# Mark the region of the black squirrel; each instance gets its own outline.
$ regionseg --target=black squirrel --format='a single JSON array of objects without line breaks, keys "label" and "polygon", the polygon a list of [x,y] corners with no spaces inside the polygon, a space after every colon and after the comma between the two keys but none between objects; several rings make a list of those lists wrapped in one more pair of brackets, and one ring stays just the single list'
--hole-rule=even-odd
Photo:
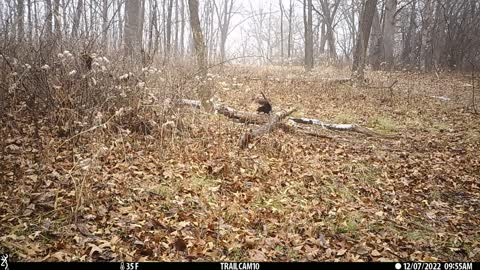
[{"label": "black squirrel", "polygon": [[256,103],[257,103],[262,106],[257,108],[257,112],[260,113],[270,114],[271,110],[272,112],[272,107],[270,102],[263,92],[261,92],[263,98],[259,98],[255,99]]}]

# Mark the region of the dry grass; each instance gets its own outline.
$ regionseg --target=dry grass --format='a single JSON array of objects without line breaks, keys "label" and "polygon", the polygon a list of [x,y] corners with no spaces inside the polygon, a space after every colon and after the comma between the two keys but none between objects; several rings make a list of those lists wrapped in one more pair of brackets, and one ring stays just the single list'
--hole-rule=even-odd
[{"label": "dry grass", "polygon": [[[479,118],[466,110],[468,93],[459,92],[458,83],[463,78],[443,73],[438,81],[435,76],[403,73],[369,73],[372,83],[381,84],[393,78],[400,80],[393,94],[377,89],[359,89],[346,84],[324,84],[321,79],[348,72],[322,67],[306,77],[300,69],[233,67],[216,76],[213,69],[212,84],[216,97],[237,109],[255,111],[250,99],[263,90],[271,100],[276,111],[293,105],[299,109],[297,114],[329,121],[361,124],[379,132],[401,134],[398,139],[369,138],[359,134],[341,133],[336,141],[275,132],[260,139],[245,150],[238,149],[238,138],[249,126],[232,122],[225,117],[187,108],[164,106],[163,99],[177,96],[195,99],[195,80],[184,80],[188,72],[162,70],[145,76],[146,90],[134,107],[118,115],[104,128],[98,128],[66,143],[53,129],[42,125],[39,131],[42,139],[41,163],[35,163],[38,150],[33,142],[33,132],[21,132],[4,124],[1,135],[8,140],[3,146],[2,171],[1,209],[2,249],[22,260],[220,260],[339,260],[344,261],[399,260],[478,260],[479,229],[478,196],[479,163],[478,146]],[[187,250],[179,252],[173,246],[178,236],[187,242]],[[149,123],[149,132],[136,132],[132,123]],[[75,193],[74,182],[85,178],[82,194]],[[432,95],[457,97],[449,102],[438,101]],[[17,124],[26,131],[32,127],[26,122]],[[7,147],[13,144],[20,145],[18,152]],[[76,215],[79,227],[71,226]],[[23,249],[13,243],[20,243],[31,250]],[[267,82],[251,78],[271,78]]]}]

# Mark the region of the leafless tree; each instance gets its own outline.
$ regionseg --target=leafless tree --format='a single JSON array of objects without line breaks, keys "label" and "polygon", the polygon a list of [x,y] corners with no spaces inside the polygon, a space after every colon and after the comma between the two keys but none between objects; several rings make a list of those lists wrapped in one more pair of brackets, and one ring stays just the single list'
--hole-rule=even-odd
[{"label": "leafless tree", "polygon": [[220,60],[222,64],[225,61],[226,57],[226,43],[230,28],[230,23],[232,18],[234,14],[233,15],[234,0],[222,0],[220,8],[214,1],[215,9],[219,25],[220,33],[220,45],[219,43],[220,51]]},{"label": "leafless tree", "polygon": [[142,5],[141,1],[127,0],[125,7],[125,20],[124,33],[125,45],[125,54],[130,57],[135,57],[139,56],[140,51],[142,42],[142,32],[140,18],[141,20],[141,9]]},{"label": "leafless tree", "polygon": [[202,31],[199,17],[198,12],[198,6],[199,8],[198,0],[188,0],[189,9],[190,13],[190,24],[192,31],[195,52],[197,63],[201,72],[202,76],[205,77],[207,70],[206,53],[204,39]]},{"label": "leafless tree", "polygon": [[336,0],[331,3],[326,0],[319,0],[321,7],[321,13],[319,12],[320,15],[323,16],[323,21],[322,21],[326,31],[323,31],[324,35],[323,42],[327,41],[329,50],[329,56],[334,62],[337,58],[336,46],[334,30],[334,21],[340,4],[340,0]]},{"label": "leafless tree", "polygon": [[108,14],[109,5],[108,0],[102,0],[102,45],[106,51],[107,47],[108,49],[108,25],[109,21]]},{"label": "leafless tree", "polygon": [[364,77],[364,71],[366,60],[366,55],[372,23],[377,3],[377,0],[366,0],[363,5],[361,14],[360,19],[360,28],[357,40],[357,42],[354,54],[354,59],[352,69],[359,80],[363,81]]},{"label": "leafless tree", "polygon": [[392,69],[394,65],[394,50],[395,42],[394,44],[395,24],[395,16],[397,9],[397,0],[387,0],[385,7],[385,16],[383,28],[383,49],[385,56],[386,69]]},{"label": "leafless tree", "polygon": [[17,8],[16,6],[17,12],[16,22],[17,26],[17,39],[19,43],[23,42],[24,36],[24,1],[22,0],[17,0]]},{"label": "leafless tree", "polygon": [[73,23],[72,28],[72,35],[75,39],[78,35],[78,33],[80,25],[80,20],[82,16],[83,8],[83,0],[78,0],[78,1],[75,14],[74,15]]},{"label": "leafless tree", "polygon": [[312,0],[304,0],[304,14],[305,36],[305,55],[304,64],[306,71],[309,71],[313,69],[314,62],[313,59],[313,35],[312,22],[313,24],[312,13],[313,9]]}]

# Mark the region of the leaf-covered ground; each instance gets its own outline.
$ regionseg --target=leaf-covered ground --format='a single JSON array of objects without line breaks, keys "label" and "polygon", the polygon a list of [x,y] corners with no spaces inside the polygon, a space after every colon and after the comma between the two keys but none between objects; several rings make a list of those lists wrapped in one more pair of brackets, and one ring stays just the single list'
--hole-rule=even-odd
[{"label": "leaf-covered ground", "polygon": [[[31,120],[20,108],[16,114],[1,120],[2,150],[0,164],[0,252],[10,252],[17,260],[40,261],[96,261],[100,260],[207,261],[215,260],[294,261],[314,260],[325,261],[480,260],[480,117],[469,108],[471,91],[468,77],[450,74],[426,75],[402,73],[369,73],[369,84],[377,86],[387,85],[398,79],[393,91],[380,88],[360,88],[345,84],[328,83],[323,80],[348,75],[348,70],[320,69],[308,77],[295,70],[238,68],[212,77],[215,96],[236,109],[254,111],[253,97],[263,91],[271,100],[275,110],[297,107],[296,115],[316,118],[335,123],[355,123],[385,134],[396,134],[398,137],[373,137],[347,132],[329,132],[335,139],[317,138],[291,134],[278,130],[256,141],[245,150],[239,150],[238,139],[249,127],[221,116],[187,108],[178,108],[169,121],[157,124],[148,136],[127,128],[115,129],[120,123],[114,119],[106,125],[74,137],[61,135],[56,128],[41,123],[38,136]],[[146,86],[158,90],[154,80]],[[161,112],[151,113],[151,121]]]}]

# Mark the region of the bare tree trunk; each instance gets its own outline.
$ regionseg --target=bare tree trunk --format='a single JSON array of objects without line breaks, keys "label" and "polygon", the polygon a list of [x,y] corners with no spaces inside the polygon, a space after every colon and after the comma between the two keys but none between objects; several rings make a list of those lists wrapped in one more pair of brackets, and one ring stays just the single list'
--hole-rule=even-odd
[{"label": "bare tree trunk", "polygon": [[341,1],[337,0],[330,6],[329,2],[325,0],[320,1],[324,17],[324,20],[326,28],[326,32],[325,36],[328,43],[329,51],[329,57],[336,62],[337,58],[336,46],[335,42],[334,29],[333,23],[334,25],[334,19],[340,2]]},{"label": "bare tree trunk", "polygon": [[[17,32],[17,40],[20,44],[23,42],[24,36],[24,1],[22,0],[17,0],[17,6],[16,8],[17,12],[16,16]],[[4,12],[2,11],[0,11],[0,12]]]},{"label": "bare tree trunk", "polygon": [[155,32],[154,39],[154,52],[156,52],[157,53],[162,51],[163,50],[162,45],[160,34],[161,22],[159,18],[160,18],[160,10],[158,4],[156,0],[153,0],[155,3],[157,18],[156,22],[154,26],[154,34]]},{"label": "bare tree trunk", "polygon": [[222,4],[223,4],[221,11],[220,8],[214,3],[215,8],[217,15],[220,31],[220,60],[222,64],[225,61],[226,57],[225,47],[229,31],[230,22],[232,17],[233,4],[234,4],[233,0],[223,0]]},{"label": "bare tree trunk", "polygon": [[118,33],[117,25],[112,23],[116,20],[116,18],[119,14],[120,10],[117,5],[117,0],[112,0],[111,2],[112,8],[114,11],[113,15],[111,18],[111,38],[110,36],[111,47],[116,51],[117,51],[117,47]]},{"label": "bare tree trunk", "polygon": [[[190,24],[192,32],[197,63],[199,67],[202,80],[206,79],[207,72],[206,51],[205,45],[200,22],[198,11],[198,0],[188,0],[189,9],[190,13]],[[203,106],[208,110],[213,110],[213,106],[211,100],[210,100],[212,95],[211,90],[203,84],[201,84],[199,94]]]},{"label": "bare tree trunk", "polygon": [[46,7],[45,5],[46,11],[46,19],[45,21],[46,25],[45,30],[46,28],[46,34],[48,39],[52,37],[53,32],[52,9],[52,4],[51,0],[45,0]]},{"label": "bare tree trunk", "polygon": [[171,40],[172,20],[172,16],[173,0],[168,0],[166,28],[166,35],[165,58],[167,61],[170,57],[171,47]]},{"label": "bare tree trunk", "polygon": [[89,28],[88,13],[88,11],[91,9],[87,9],[87,1],[85,0],[83,2],[83,23],[84,23],[83,27],[83,31],[82,35],[88,39],[90,34]]},{"label": "bare tree trunk", "polygon": [[124,42],[124,31],[123,33],[124,28],[125,16],[125,12],[124,12],[122,17],[122,5],[124,5],[124,1],[120,0],[118,0],[118,41],[118,49],[122,48],[122,46]]},{"label": "bare tree trunk", "polygon": [[27,0],[27,9],[28,31],[28,40],[31,44],[33,41],[33,29],[32,12],[32,0]]},{"label": "bare tree trunk", "polygon": [[324,19],[321,24],[321,33],[319,49],[320,54],[324,54],[325,52],[325,47],[327,39],[326,34],[326,24]]},{"label": "bare tree trunk", "polygon": [[217,29],[214,26],[214,2],[213,0],[211,1],[207,1],[208,5],[205,5],[205,7],[204,11],[206,15],[205,18],[205,29],[209,29],[204,32],[204,36],[206,47],[207,62],[209,61],[213,61],[215,60],[216,46],[216,39],[215,34]]},{"label": "bare tree trunk", "polygon": [[55,38],[60,41],[62,38],[62,27],[61,23],[60,4],[60,0],[54,0],[54,11],[53,13],[55,25]]},{"label": "bare tree trunk", "polygon": [[75,38],[78,36],[78,32],[80,24],[80,20],[82,15],[83,9],[83,0],[78,0],[78,2],[75,14],[74,15],[73,23],[72,28],[72,37]]},{"label": "bare tree trunk", "polygon": [[288,31],[288,35],[287,52],[287,56],[289,59],[290,60],[293,48],[293,42],[292,38],[293,38],[292,32],[293,28],[292,22],[293,20],[293,16],[294,4],[293,0],[290,0],[289,13],[288,24],[289,22]]},{"label": "bare tree trunk", "polygon": [[140,28],[140,19],[141,15],[140,13],[141,5],[141,1],[131,0],[127,0],[125,6],[125,24],[124,28],[125,50],[125,55],[130,58],[134,59],[139,56],[141,40],[138,40],[138,33],[142,31]]},{"label": "bare tree trunk", "polygon": [[149,3],[149,7],[151,14],[151,15],[148,33],[148,50],[151,55],[153,51],[154,41],[154,29],[156,28],[157,20],[157,1],[155,0],[150,0]]},{"label": "bare tree trunk", "polygon": [[103,0],[102,3],[102,45],[105,51],[106,50],[108,49],[108,0]]},{"label": "bare tree trunk", "polygon": [[143,33],[145,18],[145,0],[139,0],[141,1],[140,8],[139,28],[139,30],[137,33],[137,38],[139,42],[139,48],[143,51]]},{"label": "bare tree trunk", "polygon": [[411,64],[413,60],[412,57],[412,47],[414,43],[415,34],[415,30],[416,26],[415,27],[416,11],[416,0],[413,0],[411,6],[410,16],[409,21],[409,25],[404,43],[402,54],[402,60],[404,64],[409,63],[407,64]]},{"label": "bare tree trunk", "polygon": [[[351,0],[351,25],[352,23],[351,30],[352,48],[356,48],[357,37],[356,36],[356,26],[355,21],[356,23],[355,12],[355,0]],[[353,52],[353,49],[352,50]]]},{"label": "bare tree trunk", "polygon": [[430,70],[431,66],[431,59],[429,56],[429,52],[431,48],[431,41],[432,43],[431,37],[432,37],[431,33],[433,9],[432,4],[432,0],[425,0],[424,21],[422,27],[422,32],[421,37],[422,39],[420,51],[420,67],[422,71]]},{"label": "bare tree trunk", "polygon": [[202,75],[205,78],[207,70],[206,55],[205,49],[204,39],[200,23],[198,12],[198,0],[188,0],[190,15],[190,23],[192,31],[193,37],[194,47],[197,61],[197,65],[198,65]]},{"label": "bare tree trunk", "polygon": [[175,31],[174,48],[174,54],[175,56],[178,55],[178,47],[179,29],[179,5],[178,1],[180,0],[175,0],[175,20],[174,18],[175,26]]},{"label": "bare tree trunk", "polygon": [[380,24],[380,18],[379,13],[377,8],[375,8],[374,17],[373,17],[371,33],[370,37],[371,41],[369,47],[369,57],[371,66],[373,70],[380,70],[380,65],[382,61],[383,51],[382,30]]},{"label": "bare tree trunk", "polygon": [[269,7],[268,15],[268,19],[267,38],[267,59],[271,59],[272,53],[272,48],[273,46],[271,45],[272,37],[271,39],[272,27],[271,19],[272,15],[272,2],[270,2]]},{"label": "bare tree trunk", "polygon": [[[433,62],[434,68],[438,68],[441,63],[441,56],[445,46],[445,32],[446,28],[445,15],[445,8],[444,4],[442,0],[437,0],[437,3],[435,13],[435,27],[432,45],[433,49]],[[475,7],[470,7],[473,8]]]},{"label": "bare tree trunk", "polygon": [[62,14],[62,24],[63,26],[62,31],[62,35],[67,36],[68,36],[68,28],[69,26],[67,22],[68,22],[67,12],[68,13],[67,7],[66,0],[61,0]]},{"label": "bare tree trunk", "polygon": [[281,63],[283,66],[284,56],[284,28],[283,23],[284,17],[282,1],[280,0],[279,0],[280,16],[280,37],[281,55]]},{"label": "bare tree trunk", "polygon": [[[92,37],[96,36],[94,29],[96,25],[96,15],[97,15],[94,9],[93,8],[93,3],[89,2],[91,3],[88,3],[88,8],[85,8],[86,13],[85,14],[85,20],[86,22],[89,18],[89,23],[88,27],[85,28],[87,39],[91,39],[89,38]],[[87,2],[84,3],[87,4]]]},{"label": "bare tree trunk", "polygon": [[394,65],[394,45],[395,23],[395,15],[397,8],[397,0],[387,0],[385,8],[385,15],[383,35],[383,47],[385,56],[386,68],[387,70],[391,70]]},{"label": "bare tree trunk", "polygon": [[[33,25],[37,26],[39,25],[38,14],[38,1],[33,1],[33,20],[34,21]],[[34,28],[34,36],[35,40],[38,40],[40,35],[39,31],[39,27],[35,27],[31,26]]]},{"label": "bare tree trunk", "polygon": [[6,34],[7,32],[6,24],[6,20],[5,20],[3,11],[4,9],[4,2],[2,1],[0,1],[0,23],[1,21],[0,27],[3,27],[1,28],[0,29],[1,31]]},{"label": "bare tree trunk", "polygon": [[312,28],[313,21],[312,9],[313,10],[312,0],[304,0],[304,12],[306,9],[306,14],[304,14],[305,18],[305,63],[304,61],[306,71],[311,71],[313,68],[314,63],[313,62],[313,26]]},{"label": "bare tree trunk", "polygon": [[184,42],[185,24],[185,4],[184,0],[180,0],[181,4],[181,21],[180,40],[180,54],[183,58],[184,54]]},{"label": "bare tree trunk", "polygon": [[377,0],[366,0],[363,6],[360,21],[359,37],[357,38],[357,42],[354,55],[354,59],[352,67],[352,71],[357,74],[354,74],[357,79],[363,81],[364,79],[364,71],[366,59],[366,53],[368,46],[369,39],[373,18],[377,3]]}]

